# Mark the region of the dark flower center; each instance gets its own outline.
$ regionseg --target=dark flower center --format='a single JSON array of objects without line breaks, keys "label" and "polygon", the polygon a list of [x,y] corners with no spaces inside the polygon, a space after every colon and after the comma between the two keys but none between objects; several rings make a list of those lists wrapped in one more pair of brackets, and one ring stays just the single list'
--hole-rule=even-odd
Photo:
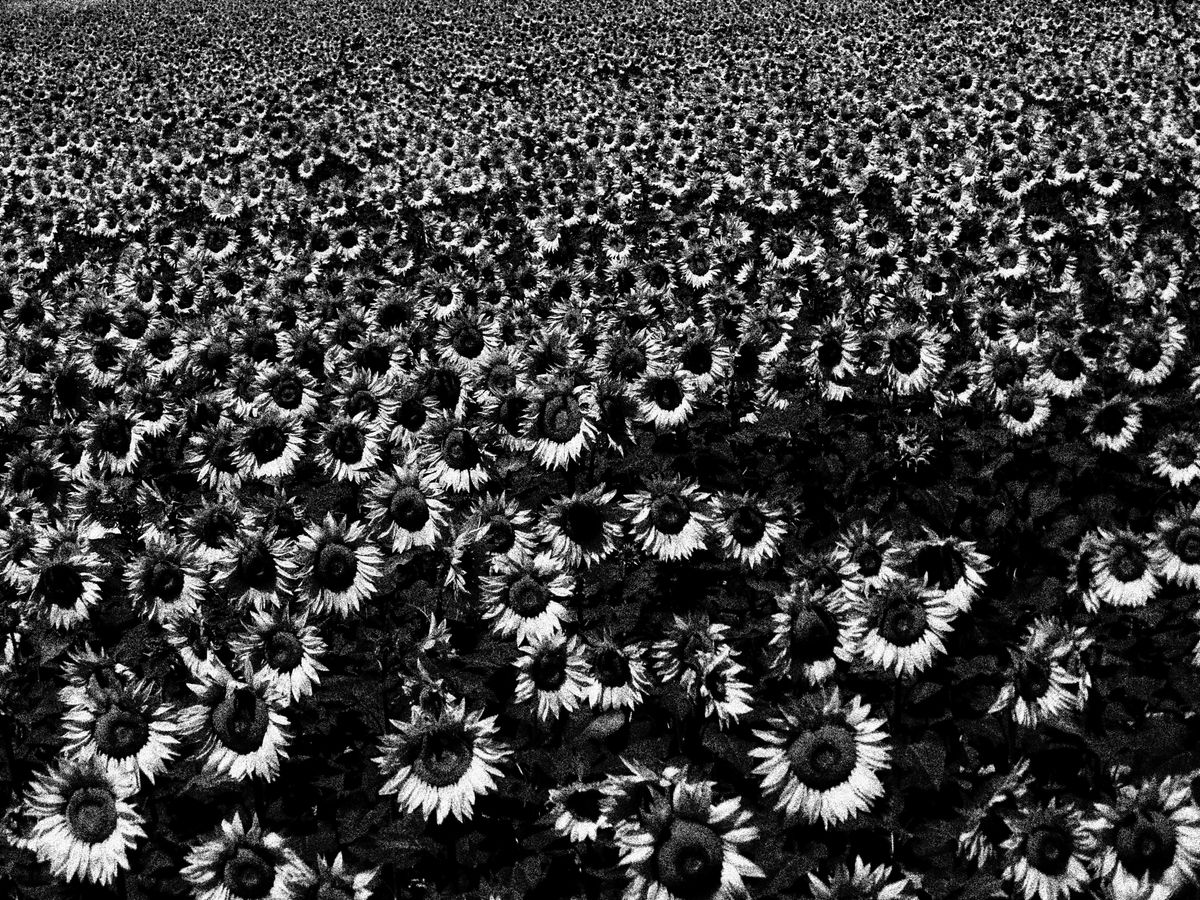
[{"label": "dark flower center", "polygon": [[134,755],[146,744],[150,734],[148,719],[143,712],[111,706],[107,711],[100,715],[96,722],[94,736],[96,744],[101,753],[113,759],[124,759]]},{"label": "dark flower center", "polygon": [[686,346],[680,356],[680,364],[684,370],[696,375],[704,375],[711,372],[714,360],[711,346],[705,342],[696,339]]},{"label": "dark flower center", "polygon": [[243,687],[236,690],[217,705],[212,714],[212,725],[216,735],[226,747],[240,754],[248,754],[260,748],[269,725],[269,711],[267,705],[252,690]]},{"label": "dark flower center", "polygon": [[553,692],[561,688],[567,678],[567,653],[565,645],[541,651],[533,657],[529,670],[530,679],[539,691]]},{"label": "dark flower center", "polygon": [[1148,874],[1155,880],[1171,865],[1175,857],[1177,840],[1175,830],[1170,821],[1163,813],[1155,810],[1129,813],[1119,824],[1115,842],[1118,859],[1127,870],[1137,878]]},{"label": "dark flower center", "polygon": [[884,559],[882,552],[875,547],[866,547],[859,551],[856,558],[858,573],[867,578],[873,577],[879,573],[882,567]]},{"label": "dark flower center", "polygon": [[420,430],[428,418],[428,411],[421,397],[413,397],[402,401],[397,413],[397,422],[408,431],[415,432]]},{"label": "dark flower center", "polygon": [[1191,442],[1185,439],[1180,438],[1171,441],[1167,454],[1170,465],[1177,469],[1185,469],[1192,465],[1197,459],[1195,448]]},{"label": "dark flower center", "polygon": [[1071,382],[1078,378],[1083,373],[1083,362],[1076,352],[1068,348],[1061,348],[1055,351],[1050,361],[1050,368],[1055,377],[1062,381]]},{"label": "dark flower center", "polygon": [[1192,525],[1186,525],[1168,537],[1170,549],[1186,564],[1192,565],[1200,562],[1200,526]]},{"label": "dark flower center", "polygon": [[1114,403],[1102,407],[1096,414],[1093,421],[1095,430],[1105,436],[1114,438],[1119,436],[1126,427],[1126,416],[1128,411],[1125,405],[1121,403]]},{"label": "dark flower center", "polygon": [[516,372],[509,364],[500,364],[489,370],[486,381],[488,391],[497,396],[505,394],[514,389],[516,385]]},{"label": "dark flower center", "polygon": [[591,546],[601,541],[604,533],[605,518],[602,512],[595,504],[584,501],[573,501],[566,507],[564,517],[564,531],[573,542],[581,546]]},{"label": "dark flower center", "polygon": [[312,900],[355,900],[356,895],[352,885],[342,880],[336,879],[331,873],[324,881],[320,882],[316,889],[315,894],[311,895]]},{"label": "dark flower center", "polygon": [[638,377],[646,368],[647,362],[645,354],[639,347],[632,345],[626,345],[617,350],[613,355],[610,366],[613,376],[630,379]]},{"label": "dark flower center", "polygon": [[107,452],[117,457],[124,457],[129,451],[131,446],[133,434],[132,424],[123,416],[115,415],[103,417],[96,425],[94,432],[94,439],[96,444],[102,451]]},{"label": "dark flower center", "polygon": [[691,512],[683,499],[674,495],[669,495],[655,500],[652,511],[651,520],[656,530],[665,535],[673,536],[681,533],[691,517]]},{"label": "dark flower center", "polygon": [[900,373],[906,375],[910,374],[918,368],[921,362],[921,347],[919,341],[912,334],[902,334],[889,340],[889,354],[892,365]]},{"label": "dark flower center", "polygon": [[93,844],[104,841],[113,833],[117,826],[116,798],[112,791],[100,786],[78,788],[72,793],[67,804],[66,817],[75,836],[86,843]]},{"label": "dark flower center", "polygon": [[236,524],[232,515],[229,510],[223,507],[213,507],[205,513],[197,524],[196,533],[200,540],[205,546],[212,547],[220,546],[223,542],[234,535],[236,528]]},{"label": "dark flower center", "polygon": [[336,460],[346,464],[354,464],[361,461],[366,447],[365,437],[359,427],[352,423],[343,423],[332,427],[325,435],[325,445],[331,455]]},{"label": "dark flower center", "polygon": [[833,369],[841,363],[844,353],[842,340],[836,335],[827,335],[822,339],[817,351],[817,359],[823,369]]},{"label": "dark flower center", "polygon": [[346,401],[345,407],[348,415],[353,416],[365,413],[369,419],[374,419],[379,413],[379,399],[368,390],[362,389],[352,393]]},{"label": "dark flower center", "polygon": [[659,846],[654,857],[658,881],[674,896],[687,900],[709,896],[720,886],[724,864],[724,844],[722,839],[711,827],[695,822],[679,819],[671,823],[669,835]]},{"label": "dark flower center", "polygon": [[672,411],[676,409],[683,403],[684,397],[683,389],[675,378],[667,376],[652,378],[649,387],[649,394],[656,406],[663,410]]},{"label": "dark flower center", "polygon": [[563,800],[563,805],[577,820],[592,822],[597,821],[601,811],[601,792],[596,789],[589,788],[574,791],[566,796]]},{"label": "dark flower center", "polygon": [[456,353],[466,359],[475,359],[481,354],[485,346],[484,335],[479,327],[470,323],[465,323],[456,329],[451,342]]},{"label": "dark flower center", "polygon": [[298,636],[292,631],[280,629],[269,632],[264,641],[264,655],[269,665],[279,672],[290,672],[298,666],[303,658],[304,650],[302,643]]},{"label": "dark flower center", "polygon": [[952,541],[939,544],[930,544],[922,547],[916,554],[915,563],[918,576],[924,579],[925,583],[942,591],[949,591],[961,580],[966,570],[965,560],[961,551]]},{"label": "dark flower center", "polygon": [[855,768],[858,758],[855,731],[845,724],[835,722],[804,733],[789,747],[788,754],[792,772],[801,783],[820,792],[845,783]]},{"label": "dark flower center", "polygon": [[1163,355],[1163,347],[1160,341],[1151,336],[1139,336],[1132,344],[1127,354],[1127,359],[1130,366],[1140,371],[1145,372],[1152,370],[1158,365]]},{"label": "dark flower center", "polygon": [[451,468],[459,470],[470,470],[476,467],[481,462],[481,454],[477,443],[473,435],[465,429],[457,428],[448,435],[443,445],[443,456],[446,462]]},{"label": "dark flower center", "polygon": [[171,601],[177,599],[182,592],[184,585],[184,572],[178,564],[169,560],[159,560],[151,563],[146,572],[144,582],[146,592],[150,597],[165,601]]},{"label": "dark flower center", "polygon": [[389,512],[392,520],[402,528],[410,533],[420,531],[428,521],[430,517],[428,506],[425,498],[421,492],[412,486],[405,486],[400,488],[393,494],[389,506]]},{"label": "dark flower center", "polygon": [[623,652],[614,647],[605,647],[596,654],[593,662],[596,678],[603,687],[615,688],[624,686],[630,683],[631,677],[631,669],[629,661]]},{"label": "dark flower center", "polygon": [[259,541],[244,549],[238,558],[236,574],[244,581],[252,587],[259,590],[269,589],[275,584],[277,573],[276,563],[270,549],[265,542]]},{"label": "dark flower center", "polygon": [[326,543],[318,548],[314,566],[315,580],[322,589],[337,593],[345,592],[354,584],[358,571],[357,558],[352,548],[340,543]]},{"label": "dark flower center", "polygon": [[435,787],[445,787],[459,782],[469,769],[474,755],[474,746],[470,735],[460,728],[440,728],[422,738],[418,755],[413,767],[415,773],[426,783]]},{"label": "dark flower center", "polygon": [[40,593],[48,602],[61,608],[73,607],[84,593],[84,581],[82,576],[73,566],[63,563],[56,563],[47,567],[41,572],[38,583]]},{"label": "dark flower center", "polygon": [[1062,875],[1067,869],[1074,851],[1074,837],[1061,827],[1045,826],[1035,829],[1026,840],[1026,856],[1033,867],[1050,876]]},{"label": "dark flower center", "polygon": [[275,404],[282,409],[293,410],[299,407],[303,399],[304,388],[302,380],[296,374],[288,373],[280,378],[271,389],[271,396]]},{"label": "dark flower center", "polygon": [[1109,567],[1113,575],[1121,582],[1128,583],[1139,580],[1146,571],[1146,561],[1144,553],[1138,548],[1123,543],[1113,551]]},{"label": "dark flower center", "polygon": [[273,422],[262,422],[251,427],[247,437],[247,448],[257,463],[261,465],[279,459],[288,446],[288,432],[281,424]]},{"label": "dark flower center", "polygon": [[251,900],[259,900],[269,895],[274,885],[276,875],[274,862],[260,851],[247,847],[240,847],[224,865],[224,881],[231,894]]},{"label": "dark flower center", "polygon": [[907,647],[918,641],[925,633],[928,621],[926,610],[919,597],[910,593],[902,593],[887,599],[881,611],[877,628],[880,636],[886,641],[898,647]]},{"label": "dark flower center", "polygon": [[755,547],[765,534],[767,525],[767,518],[758,508],[749,504],[737,507],[730,519],[730,533],[736,543],[743,547]]},{"label": "dark flower center", "polygon": [[539,434],[557,443],[565,444],[578,435],[583,421],[582,409],[577,399],[568,392],[550,394],[542,403],[538,418]]},{"label": "dark flower center", "polygon": [[490,517],[487,526],[486,544],[488,551],[494,554],[503,554],[511,550],[515,543],[517,534],[514,526],[507,516],[502,514],[497,514]]},{"label": "dark flower center", "polygon": [[813,604],[800,607],[796,612],[792,622],[790,638],[791,655],[799,663],[812,663],[830,659],[836,646],[839,631],[837,623],[832,614],[823,606]]},{"label": "dark flower center", "polygon": [[1018,695],[1027,702],[1035,702],[1046,695],[1050,687],[1051,682],[1049,666],[1038,660],[1026,658],[1019,662],[1015,676],[1015,684]]},{"label": "dark flower center", "polygon": [[531,618],[543,612],[547,608],[550,598],[547,588],[531,575],[525,574],[518,578],[508,589],[507,606],[520,616],[524,618]]}]

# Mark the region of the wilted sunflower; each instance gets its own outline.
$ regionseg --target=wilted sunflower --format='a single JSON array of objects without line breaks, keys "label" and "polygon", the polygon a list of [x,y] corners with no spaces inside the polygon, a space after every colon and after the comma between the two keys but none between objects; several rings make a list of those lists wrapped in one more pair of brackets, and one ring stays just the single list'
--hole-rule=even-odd
[{"label": "wilted sunflower", "polygon": [[1194,884],[1200,871],[1200,813],[1186,778],[1170,777],[1147,781],[1138,786],[1127,783],[1124,777],[1117,777],[1116,797],[1112,803],[1096,803],[1093,817],[1085,821],[1095,871],[1115,900],[1168,900],[1186,887]]},{"label": "wilted sunflower", "polygon": [[247,828],[239,815],[222,822],[219,829],[209,838],[191,846],[181,875],[188,884],[196,900],[298,900],[306,881],[306,868],[281,835],[262,829],[255,814]]},{"label": "wilted sunflower", "polygon": [[417,706],[413,706],[409,722],[390,721],[396,733],[384,735],[380,744],[381,755],[375,759],[387,781],[380,790],[380,794],[395,794],[400,807],[409,813],[420,811],[425,818],[435,814],[438,824],[451,815],[460,822],[472,818],[475,799],[494,790],[501,775],[500,765],[512,754],[495,736],[496,717],[484,717],[481,711],[466,712],[466,700],[447,701],[438,713],[433,714]]},{"label": "wilted sunflower", "polygon": [[34,820],[27,845],[42,861],[47,862],[55,875],[68,880],[88,881],[106,885],[114,882],[119,871],[129,868],[128,853],[145,833],[142,818],[130,801],[137,788],[133,778],[125,773],[108,772],[94,759],[71,760],[65,758],[30,785],[24,810]]},{"label": "wilted sunflower", "polygon": [[769,722],[772,728],[753,732],[766,745],[750,749],[750,755],[761,761],[755,769],[766,792],[777,795],[776,806],[790,822],[796,819],[836,826],[860,814],[885,793],[878,773],[890,765],[891,751],[883,720],[869,718],[870,708],[855,696],[845,705],[836,689],[830,692],[810,695]]}]

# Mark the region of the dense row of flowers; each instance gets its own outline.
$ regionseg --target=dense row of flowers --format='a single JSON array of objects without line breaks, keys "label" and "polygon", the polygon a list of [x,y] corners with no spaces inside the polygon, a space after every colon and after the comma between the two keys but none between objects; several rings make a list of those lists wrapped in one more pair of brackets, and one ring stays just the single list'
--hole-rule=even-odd
[{"label": "dense row of flowers", "polygon": [[717,2],[452,4],[204,2],[20,10],[0,26],[0,738],[0,893],[236,900],[439,896],[696,898],[1162,900],[1195,892],[1200,867],[1200,429],[1196,317],[1200,195],[1200,13],[1193,4],[846,2],[737,6]]}]

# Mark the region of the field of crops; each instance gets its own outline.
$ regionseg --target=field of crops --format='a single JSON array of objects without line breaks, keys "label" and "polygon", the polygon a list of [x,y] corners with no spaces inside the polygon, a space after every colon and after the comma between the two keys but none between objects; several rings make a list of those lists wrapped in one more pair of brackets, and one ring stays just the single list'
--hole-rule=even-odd
[{"label": "field of crops", "polygon": [[1200,856],[1200,3],[945,0],[508,0],[504,1],[105,0],[0,6],[0,897],[40,900],[375,900],[409,898],[588,900],[1195,900]]}]

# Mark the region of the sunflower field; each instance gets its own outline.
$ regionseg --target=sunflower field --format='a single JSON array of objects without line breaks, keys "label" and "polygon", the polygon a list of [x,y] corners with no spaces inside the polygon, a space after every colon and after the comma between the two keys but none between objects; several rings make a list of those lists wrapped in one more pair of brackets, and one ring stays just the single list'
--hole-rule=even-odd
[{"label": "sunflower field", "polygon": [[190,0],[8,0],[0,5],[0,898],[19,900],[1197,900],[1200,863],[1200,7],[1196,0],[572,0]]}]

